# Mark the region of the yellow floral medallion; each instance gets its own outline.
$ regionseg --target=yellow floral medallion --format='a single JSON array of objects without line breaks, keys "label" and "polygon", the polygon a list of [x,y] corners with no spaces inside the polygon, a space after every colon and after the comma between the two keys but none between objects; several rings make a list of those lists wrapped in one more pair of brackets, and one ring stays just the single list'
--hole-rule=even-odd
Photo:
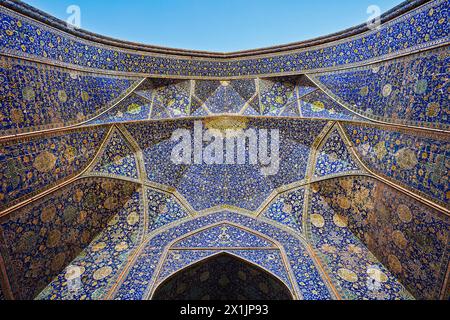
[{"label": "yellow floral medallion", "polygon": [[401,231],[400,231],[397,230],[393,232],[392,235],[393,240],[397,247],[404,249],[407,247],[408,242],[404,235]]}]

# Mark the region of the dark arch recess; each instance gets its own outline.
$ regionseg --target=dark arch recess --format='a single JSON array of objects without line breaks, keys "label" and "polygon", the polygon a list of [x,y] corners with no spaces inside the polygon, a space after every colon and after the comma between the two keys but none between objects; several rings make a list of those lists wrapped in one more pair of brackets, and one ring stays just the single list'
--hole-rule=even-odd
[{"label": "dark arch recess", "polygon": [[152,300],[219,300],[223,301],[232,300],[294,300],[291,292],[283,282],[268,272],[252,264],[233,255],[223,253],[201,261],[193,265],[181,270],[167,279],[157,287],[153,295]]}]

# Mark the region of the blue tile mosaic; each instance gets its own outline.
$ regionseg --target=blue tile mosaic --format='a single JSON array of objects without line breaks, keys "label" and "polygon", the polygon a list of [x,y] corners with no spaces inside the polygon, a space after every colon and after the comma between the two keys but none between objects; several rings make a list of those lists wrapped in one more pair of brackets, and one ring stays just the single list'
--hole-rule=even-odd
[{"label": "blue tile mosaic", "polygon": [[1,52],[59,62],[87,68],[158,75],[187,76],[224,77],[247,75],[277,74],[308,71],[365,62],[395,54],[424,48],[448,41],[448,0],[434,0],[394,19],[382,25],[380,29],[367,32],[339,41],[289,52],[270,55],[228,60],[200,59],[172,56],[167,56],[122,50],[95,44],[68,35],[4,8],[0,12],[0,43]]},{"label": "blue tile mosaic", "polygon": [[248,164],[238,165],[209,165],[205,164],[177,165],[171,161],[172,150],[178,144],[170,139],[173,131],[180,128],[193,130],[193,121],[186,121],[176,123],[158,124],[140,124],[126,125],[128,129],[143,151],[148,180],[177,189],[195,210],[202,210],[221,205],[230,205],[249,210],[256,210],[271,193],[274,189],[284,185],[300,181],[304,178],[312,144],[318,132],[322,131],[327,122],[321,121],[305,121],[281,120],[274,123],[267,120],[251,120],[248,124],[248,128],[261,129],[278,129],[280,133],[280,156],[279,171],[273,176],[264,176],[259,165]]},{"label": "blue tile mosaic", "polygon": [[150,114],[151,102],[142,97],[137,94],[133,94],[121,102],[115,107],[89,122],[89,124],[101,124],[116,123],[132,121],[145,120],[150,119]]},{"label": "blue tile mosaic", "polygon": [[361,172],[361,168],[355,161],[348,148],[339,133],[337,129],[333,129],[318,151],[314,176],[319,177],[336,174],[354,172],[358,171]]},{"label": "blue tile mosaic", "polygon": [[[395,275],[376,259],[363,243],[351,232],[349,225],[350,217],[335,209],[323,196],[321,190],[327,191],[331,184],[336,182],[319,183],[315,186],[310,200],[311,202],[308,220],[311,242],[318,251],[319,256],[325,265],[335,285],[339,287],[344,299],[355,300],[367,299],[372,300],[408,300],[413,298],[409,292],[399,283]],[[355,195],[370,191],[368,189],[361,188]],[[339,205],[347,205],[341,199]],[[337,197],[336,193],[332,191],[332,196]],[[359,201],[366,201],[359,198]]]},{"label": "blue tile mosaic", "polygon": [[285,267],[279,250],[230,250],[216,251],[212,250],[192,251],[175,251],[170,251],[162,267],[162,271],[158,276],[157,282],[160,283],[170,276],[178,271],[183,269],[188,266],[212,256],[219,254],[226,253],[234,255],[265,269],[282,280],[287,287],[292,289],[292,285]]},{"label": "blue tile mosaic", "polygon": [[303,233],[303,218],[304,200],[305,190],[306,189],[302,188],[295,191],[286,193],[279,196],[273,201],[263,215],[263,217],[267,218],[282,224],[291,228],[297,232]]},{"label": "blue tile mosaic", "polygon": [[[193,219],[189,221],[168,229],[150,238],[145,247],[141,252],[135,262],[114,294],[115,299],[141,299],[150,294],[151,280],[149,279],[154,279],[155,262],[162,252],[151,248],[165,248],[170,242],[180,238],[184,234],[222,221],[226,221],[246,227],[260,233],[281,243],[286,251],[287,258],[293,262],[293,273],[299,287],[300,293],[304,299],[330,299],[331,296],[316,267],[310,256],[304,248],[302,242],[287,232],[278,229],[268,224],[249,217],[231,213],[224,212]],[[144,281],[143,275],[145,271],[146,276]]]},{"label": "blue tile mosaic", "polygon": [[[316,244],[317,249],[323,253],[324,259],[344,281],[345,286],[355,287],[352,282],[362,290],[370,289],[376,299],[394,299],[401,292],[398,284],[393,284],[396,277],[417,299],[438,299],[443,288],[449,259],[448,252],[449,221],[448,216],[420,203],[382,183],[367,177],[348,177],[320,182],[313,187],[309,217],[312,239]],[[375,287],[365,287],[362,281],[366,281],[367,277],[378,282]],[[362,255],[368,259],[366,263],[354,260],[355,255]],[[368,270],[374,265],[379,271]],[[339,272],[340,267],[348,270]]]},{"label": "blue tile mosaic", "polygon": [[[52,300],[138,300],[151,298],[156,291],[167,297],[181,297],[178,291],[200,292],[203,298],[211,298],[207,291],[221,285],[235,291],[238,297],[282,297],[284,289],[296,299],[315,300],[344,299],[371,300],[448,299],[449,179],[448,45],[449,41],[449,0],[412,0],[394,9],[380,27],[373,31],[358,27],[332,38],[292,45],[299,49],[278,49],[260,56],[258,49],[236,58],[224,53],[220,59],[187,51],[179,55],[168,49],[125,50],[132,45],[118,42],[112,47],[105,38],[75,30],[69,32],[50,18],[24,9],[23,3],[6,0],[0,6],[0,251],[14,298]],[[202,161],[193,161],[199,153],[188,153],[189,163],[177,164],[172,153],[178,142],[171,139],[175,130],[184,129],[192,135],[195,117],[201,118],[203,136],[208,128],[224,135],[227,129],[234,129],[233,143],[244,134],[242,130],[278,130],[280,137],[279,160],[273,173],[263,169],[261,149],[254,164],[246,153],[244,164],[226,163],[239,148],[224,148],[223,162],[215,151],[216,165],[205,161],[212,140],[203,139]],[[236,275],[233,279],[207,273],[221,266],[219,259],[234,261],[224,268]],[[233,290],[247,281],[256,282],[242,290]],[[245,144],[245,153],[262,142]],[[186,283],[189,274],[200,283]],[[161,282],[170,286],[159,291]],[[75,34],[91,38],[88,42]],[[376,179],[363,170],[371,170]],[[0,289],[0,300],[6,299]],[[213,141],[220,144],[218,134]]]},{"label": "blue tile mosaic", "polygon": [[52,128],[57,128],[75,124],[85,121],[105,110],[130,89],[136,83],[138,79],[116,76],[108,76],[97,74],[78,72],[72,70],[59,68],[12,58],[0,56],[0,104],[1,108],[0,115],[0,135],[8,135]]},{"label": "blue tile mosaic", "polygon": [[144,232],[144,211],[141,204],[141,192],[134,192],[127,201],[108,222],[106,226],[84,250],[38,295],[36,299],[41,300],[96,300],[101,298],[114,283],[115,279],[119,276],[119,272],[128,260],[127,259],[142,239]]},{"label": "blue tile mosaic", "polygon": [[181,219],[188,217],[188,213],[180,206],[172,196],[161,193],[151,189],[147,187],[146,192],[148,212],[148,232],[151,232],[159,228],[167,225]]}]

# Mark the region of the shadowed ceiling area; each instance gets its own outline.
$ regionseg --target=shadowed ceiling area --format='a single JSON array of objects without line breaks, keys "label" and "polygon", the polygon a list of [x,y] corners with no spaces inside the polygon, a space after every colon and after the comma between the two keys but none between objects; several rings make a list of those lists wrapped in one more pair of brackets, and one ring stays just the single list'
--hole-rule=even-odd
[{"label": "shadowed ceiling area", "polygon": [[377,12],[382,13],[400,4],[402,0],[378,0],[375,9],[369,6],[374,5],[372,0],[346,1],[337,6],[332,0],[316,2],[285,0],[279,5],[269,0],[230,0],[224,1],[192,0],[188,2],[181,0],[157,0],[136,2],[132,6],[124,5],[123,0],[111,0],[107,3],[79,0],[75,4],[69,0],[61,0],[57,2],[50,0],[25,0],[24,2],[42,10],[64,21],[68,20],[86,30],[124,40],[173,48],[181,48],[207,51],[226,52],[259,48],[314,38],[348,28],[366,21]]},{"label": "shadowed ceiling area", "polygon": [[363,25],[314,41],[232,54],[207,53],[155,47],[114,40],[77,29],[68,29],[64,23],[21,2],[5,0],[0,3],[0,300],[132,300],[167,299],[422,300],[449,299],[450,142],[448,96],[449,35],[448,0],[410,0],[383,15],[380,28],[373,30]]},{"label": "shadowed ceiling area", "polygon": [[[246,262],[226,254],[221,254],[198,263],[185,269],[159,285],[152,298],[154,300],[220,300],[224,301],[235,300],[291,300],[292,296],[287,288],[282,282],[265,271]],[[190,283],[198,283],[199,285],[191,287]]]}]

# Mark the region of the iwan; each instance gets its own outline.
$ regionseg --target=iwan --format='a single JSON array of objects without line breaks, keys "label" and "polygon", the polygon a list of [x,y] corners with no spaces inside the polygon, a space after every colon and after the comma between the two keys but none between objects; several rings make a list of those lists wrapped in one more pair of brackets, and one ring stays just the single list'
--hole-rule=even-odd
[{"label": "iwan", "polygon": [[212,316],[214,312],[214,307],[199,307],[191,306],[189,303],[186,307],[182,307],[180,313],[182,315],[204,315],[208,317],[208,318],[212,317]]}]

